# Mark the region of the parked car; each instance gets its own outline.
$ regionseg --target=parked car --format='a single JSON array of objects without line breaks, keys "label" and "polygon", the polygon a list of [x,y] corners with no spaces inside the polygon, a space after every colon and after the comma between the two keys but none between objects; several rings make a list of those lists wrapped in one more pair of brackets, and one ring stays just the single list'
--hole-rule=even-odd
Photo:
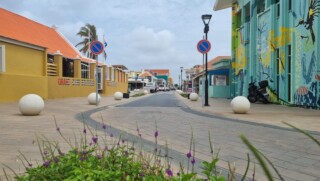
[{"label": "parked car", "polygon": [[147,82],[144,88],[147,90],[149,90],[150,93],[154,93],[157,92],[157,88],[156,83],[152,82],[149,82],[148,84]]},{"label": "parked car", "polygon": [[159,85],[159,91],[165,91],[166,89],[165,90],[165,85],[161,84],[163,85]]}]

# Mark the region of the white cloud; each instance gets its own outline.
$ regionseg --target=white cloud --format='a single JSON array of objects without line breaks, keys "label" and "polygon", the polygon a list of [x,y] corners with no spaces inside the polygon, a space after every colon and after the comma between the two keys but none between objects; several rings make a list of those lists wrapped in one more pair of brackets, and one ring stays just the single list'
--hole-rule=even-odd
[{"label": "white cloud", "polygon": [[180,72],[180,66],[187,67],[191,67],[197,64],[202,64],[202,55],[196,51],[196,46],[197,42],[202,39],[204,26],[201,19],[201,15],[209,13],[214,15],[210,24],[209,39],[213,46],[208,57],[211,59],[219,55],[230,55],[231,31],[231,10],[226,10],[215,12],[212,9],[214,1],[210,0],[160,0],[156,1],[144,0],[138,0],[134,1],[128,0],[119,1],[111,0],[94,0],[90,1],[82,0],[3,0],[0,6],[13,12],[27,17],[50,27],[53,25],[57,26],[59,31],[63,34],[74,44],[79,43],[82,39],[75,34],[87,23],[93,24],[97,27],[97,32],[100,38],[104,34],[108,43],[106,50],[108,54],[107,63],[116,64],[124,64],[130,69],[139,70],[145,68],[163,68],[170,69],[171,74],[177,83]]}]

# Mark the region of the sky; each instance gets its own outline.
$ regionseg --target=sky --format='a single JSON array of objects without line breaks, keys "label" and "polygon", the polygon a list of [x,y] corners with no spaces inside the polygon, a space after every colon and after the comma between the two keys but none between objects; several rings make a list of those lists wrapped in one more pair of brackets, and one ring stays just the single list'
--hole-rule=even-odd
[{"label": "sky", "polygon": [[[144,69],[169,69],[175,84],[178,83],[181,65],[185,69],[191,68],[195,65],[202,65],[203,61],[202,56],[197,50],[196,45],[202,39],[204,35],[203,31],[204,27],[201,17],[204,14],[212,14],[212,18],[209,25],[210,29],[208,35],[208,39],[211,44],[211,49],[208,55],[208,61],[217,56],[226,56],[231,55],[231,9],[216,11],[212,10],[216,0],[102,0],[5,0],[0,0],[0,7],[33,20],[50,27],[54,25],[72,44],[76,45],[82,39],[75,34],[87,23],[95,25],[97,29],[97,33],[100,41],[104,35],[108,45],[106,49],[108,56],[106,60],[102,60],[102,54],[99,60],[109,64],[121,64],[126,66],[130,70],[140,71]],[[186,78],[184,72],[182,78]]]}]

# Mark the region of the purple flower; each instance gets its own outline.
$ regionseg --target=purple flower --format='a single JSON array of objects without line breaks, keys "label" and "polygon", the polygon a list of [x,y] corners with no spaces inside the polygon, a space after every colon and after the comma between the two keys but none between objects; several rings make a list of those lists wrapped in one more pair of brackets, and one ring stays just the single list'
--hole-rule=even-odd
[{"label": "purple flower", "polygon": [[92,137],[93,144],[94,142],[96,145],[98,138],[99,137]]},{"label": "purple flower", "polygon": [[144,177],[146,175],[144,173],[140,173],[139,175],[140,177]]},{"label": "purple flower", "polygon": [[104,130],[108,127],[104,124],[103,123],[102,127]]},{"label": "purple flower", "polygon": [[158,132],[157,130],[154,134],[154,137],[157,138],[158,136]]},{"label": "purple flower", "polygon": [[122,138],[122,144],[126,143],[125,142],[124,138],[123,140]]},{"label": "purple flower", "polygon": [[43,164],[44,167],[49,167],[51,162],[49,159],[47,162],[46,160]]},{"label": "purple flower", "polygon": [[58,163],[59,162],[59,158],[58,157],[54,157],[53,159],[55,163]]},{"label": "purple flower", "polygon": [[110,137],[113,137],[113,134],[111,132]]},{"label": "purple flower", "polygon": [[104,151],[107,151],[108,149],[107,144],[104,148]]},{"label": "purple flower", "polygon": [[195,158],[193,157],[191,161],[192,165],[196,164],[195,163]]},{"label": "purple flower", "polygon": [[83,132],[85,135],[87,133],[86,129],[84,129]]},{"label": "purple flower", "polygon": [[171,177],[173,176],[173,174],[171,170],[172,169],[167,169],[166,172],[167,175]]},{"label": "purple flower", "polygon": [[99,159],[101,159],[103,157],[100,155],[95,156]]},{"label": "purple flower", "polygon": [[187,158],[191,158],[192,155],[190,151],[186,154]]},{"label": "purple flower", "polygon": [[80,161],[84,161],[85,158],[84,157],[80,157],[79,159]]},{"label": "purple flower", "polygon": [[87,151],[82,151],[82,155],[86,155],[87,153]]}]

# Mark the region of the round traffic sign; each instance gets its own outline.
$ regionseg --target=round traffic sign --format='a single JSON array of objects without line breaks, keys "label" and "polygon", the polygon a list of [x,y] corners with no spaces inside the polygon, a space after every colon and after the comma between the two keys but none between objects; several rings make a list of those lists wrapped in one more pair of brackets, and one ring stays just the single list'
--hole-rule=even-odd
[{"label": "round traffic sign", "polygon": [[93,41],[90,45],[90,49],[93,54],[97,55],[101,54],[104,50],[104,45],[99,41]]},{"label": "round traffic sign", "polygon": [[197,45],[197,48],[200,53],[204,54],[209,52],[211,48],[211,45],[209,41],[207,40],[200,40]]}]

